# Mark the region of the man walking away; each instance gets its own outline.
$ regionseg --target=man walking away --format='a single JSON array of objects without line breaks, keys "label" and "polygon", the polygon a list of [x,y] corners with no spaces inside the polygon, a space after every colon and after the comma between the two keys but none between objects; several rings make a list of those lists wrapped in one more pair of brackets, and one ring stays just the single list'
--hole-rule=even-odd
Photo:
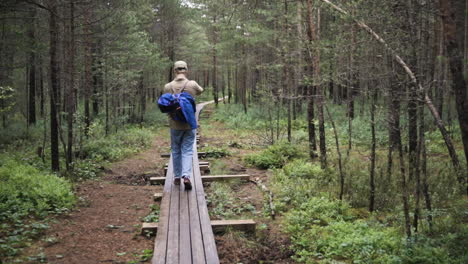
[{"label": "man walking away", "polygon": [[[182,178],[186,190],[191,190],[192,187],[190,179],[192,172],[193,144],[196,137],[196,128],[193,130],[189,123],[176,120],[169,115],[169,122],[171,138],[171,149],[173,161],[174,173],[174,184],[179,185]],[[188,70],[187,63],[183,61],[177,61],[174,65],[174,69],[176,77],[173,81],[165,85],[164,89],[164,93],[179,94],[183,92],[187,92],[193,97],[202,93],[203,92],[203,88],[199,86],[197,82],[187,79]]]}]

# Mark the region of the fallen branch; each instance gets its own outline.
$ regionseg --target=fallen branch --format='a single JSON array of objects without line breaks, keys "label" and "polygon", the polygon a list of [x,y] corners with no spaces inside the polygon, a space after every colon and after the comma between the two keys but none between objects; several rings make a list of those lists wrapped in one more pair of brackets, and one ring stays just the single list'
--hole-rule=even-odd
[{"label": "fallen branch", "polygon": [[256,180],[251,180],[251,182],[255,184],[264,192],[268,194],[269,199],[269,203],[270,215],[273,220],[275,219],[275,215],[276,215],[275,211],[275,207],[273,201],[273,193],[263,184],[261,180],[258,177],[254,179]]}]

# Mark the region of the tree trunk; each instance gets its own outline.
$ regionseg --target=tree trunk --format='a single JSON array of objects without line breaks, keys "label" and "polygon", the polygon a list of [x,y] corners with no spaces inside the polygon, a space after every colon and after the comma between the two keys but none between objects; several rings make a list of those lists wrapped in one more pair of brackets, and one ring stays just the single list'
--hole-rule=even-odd
[{"label": "tree trunk", "polygon": [[[309,155],[311,159],[317,158],[316,149],[317,151],[316,141],[315,122],[314,124],[315,119],[314,106],[314,86],[309,84],[307,87],[308,93],[307,117],[309,137]],[[308,30],[307,28],[309,56],[307,57],[308,61],[308,72],[309,76],[313,76],[313,60],[312,56],[313,50],[313,37],[314,39],[313,33],[314,27],[312,9],[312,0],[307,0],[307,20]]]},{"label": "tree trunk", "polygon": [[401,132],[399,126],[398,129],[396,133],[399,154],[400,170],[400,182],[402,190],[402,194],[403,208],[405,220],[405,227],[407,238],[411,238],[411,225],[409,211],[408,194],[406,180],[405,165],[403,151],[403,147],[401,139]]},{"label": "tree trunk", "polygon": [[419,118],[420,118],[419,122],[420,136],[419,140],[421,155],[421,160],[420,165],[421,163],[422,185],[422,190],[424,197],[426,210],[428,211],[427,218],[429,226],[430,231],[432,231],[432,207],[431,198],[429,190],[428,178],[427,169],[427,155],[425,141],[425,121],[423,103],[424,102],[420,101],[420,113]]},{"label": "tree trunk", "polygon": [[[319,83],[316,85],[317,93],[317,105],[319,124],[320,154],[321,168],[324,169],[327,167],[327,156],[326,145],[325,128],[324,111],[323,106],[324,102],[324,94],[320,78],[320,51],[317,47],[316,52],[314,59],[314,81]],[[315,35],[314,39],[318,42],[320,41],[320,8],[317,8],[317,23],[315,31]]]},{"label": "tree trunk", "polygon": [[218,106],[218,86],[217,79],[218,81],[217,74],[217,46],[216,48],[217,43],[217,39],[216,20],[216,16],[214,16],[213,33],[213,62],[212,75],[213,97],[216,107]]},{"label": "tree trunk", "polygon": [[340,149],[338,134],[336,128],[334,121],[329,111],[327,106],[325,104],[325,108],[327,113],[334,132],[334,133],[336,148],[338,156],[338,160],[340,179],[340,190],[339,199],[342,200],[344,195],[344,191],[345,177],[342,166],[342,157]]},{"label": "tree trunk", "polygon": [[[356,54],[356,49],[357,45],[356,40],[356,29],[355,25],[351,25],[351,50],[349,56],[349,80],[347,90],[348,109],[347,113],[348,119],[348,148],[346,154],[347,158],[349,158],[350,152],[352,148],[352,144],[353,126],[352,126],[355,115],[355,104],[354,100],[355,96],[355,90],[358,89],[358,84],[356,71],[355,69],[354,54]],[[351,12],[354,13],[354,10]]]},{"label": "tree trunk", "polygon": [[28,114],[28,124],[36,124],[36,45],[35,34],[36,14],[36,10],[33,6],[31,13],[31,19],[32,19],[28,33],[30,42],[30,48],[28,65],[29,69],[29,88],[28,109],[29,113]]},{"label": "tree trunk", "polygon": [[90,19],[90,15],[89,6],[84,6],[85,10],[83,15],[84,19],[83,31],[85,35],[84,44],[84,116],[85,126],[84,131],[86,138],[89,136],[89,132],[91,120],[90,111],[90,97],[92,85],[92,74],[91,69],[92,65],[91,42]]},{"label": "tree trunk", "polygon": [[227,81],[228,91],[227,90],[228,94],[228,104],[232,103],[231,102],[232,92],[232,86],[231,88],[232,82],[231,83],[232,75],[231,68],[232,67],[228,66],[228,71],[227,73],[228,77]]},{"label": "tree trunk", "polygon": [[[442,17],[444,27],[445,43],[448,55],[451,75],[452,75],[452,88],[454,92],[456,101],[456,108],[458,115],[458,119],[462,136],[462,139],[466,161],[468,165],[468,97],[466,83],[463,74],[462,50],[458,47],[462,46],[457,42],[457,33],[455,12],[451,5],[451,1],[447,0],[439,0]],[[467,186],[468,175],[465,170],[465,175],[459,175],[459,177],[465,177],[458,180],[464,184],[468,193],[468,184]]]},{"label": "tree trunk", "polygon": [[[410,182],[413,181],[415,172],[418,166],[417,161],[418,129],[417,107],[418,95],[417,87],[412,83],[410,83],[409,88],[409,99],[407,107],[408,121],[408,144],[409,166],[408,174]],[[413,0],[407,0],[407,17],[408,25],[407,34],[413,36],[419,36],[417,33],[418,26],[414,20],[415,12],[417,15],[417,11],[413,7]],[[410,55],[409,62],[411,67],[417,69],[417,53],[416,51],[417,47],[415,42],[411,42],[409,46],[410,51]],[[421,39],[417,39],[417,43],[421,43]]]},{"label": "tree trunk", "polygon": [[74,69],[75,49],[75,38],[74,27],[75,29],[74,20],[74,0],[70,0],[70,17],[68,33],[69,34],[68,39],[68,80],[67,107],[67,126],[68,130],[67,139],[67,154],[66,156],[67,170],[71,170],[71,165],[73,161],[73,127],[75,108],[75,98],[76,94],[74,82],[74,75],[75,67]]},{"label": "tree trunk", "polygon": [[40,117],[43,118],[44,118],[45,113],[44,109],[45,101],[44,80],[43,65],[43,60],[41,56],[40,58],[40,63],[39,68],[40,66],[39,73],[39,95],[40,97],[39,102],[40,106],[39,104]]},{"label": "tree trunk", "polygon": [[102,61],[101,63],[102,57],[102,45],[100,41],[96,42],[98,43],[93,44],[92,59],[92,85],[93,89],[92,102],[92,107],[93,117],[97,117],[99,113],[99,107],[101,102],[102,80]]},{"label": "tree trunk", "polygon": [[371,163],[370,168],[370,176],[369,183],[370,187],[369,206],[369,212],[373,212],[375,208],[375,175],[376,153],[376,145],[375,122],[375,117],[377,94],[377,88],[373,87],[370,113],[371,121],[370,123],[371,127],[371,155],[370,159]]},{"label": "tree trunk", "polygon": [[58,40],[58,29],[59,29],[57,21],[57,5],[56,0],[49,0],[50,16],[49,24],[50,38],[50,46],[49,50],[50,60],[50,118],[51,131],[50,133],[51,139],[51,166],[53,171],[60,171],[59,158],[59,150],[58,127],[57,111],[58,103],[58,91],[60,88],[58,79],[60,75],[60,68],[57,59],[58,54],[57,50]]}]

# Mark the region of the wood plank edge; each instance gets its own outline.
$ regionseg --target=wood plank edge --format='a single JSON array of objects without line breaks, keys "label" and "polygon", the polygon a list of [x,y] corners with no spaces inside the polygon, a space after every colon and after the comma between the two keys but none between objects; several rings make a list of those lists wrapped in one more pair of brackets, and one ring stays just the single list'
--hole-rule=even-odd
[{"label": "wood plank edge", "polygon": [[154,193],[153,198],[154,201],[161,201],[162,197],[163,197],[163,193]]},{"label": "wood plank edge", "polygon": [[[220,180],[228,180],[233,179],[250,180],[250,175],[244,174],[240,175],[205,175],[201,176],[202,181],[207,181],[205,182]],[[165,181],[166,177],[150,177],[150,183],[152,184],[156,184],[161,183]]]},{"label": "wood plank edge", "polygon": [[[244,220],[211,220],[211,225],[214,233],[220,233],[224,232],[229,229],[253,233],[256,228],[256,222],[252,219],[248,219]],[[142,225],[141,232],[143,235],[147,232],[151,232],[155,234],[157,233],[158,223],[150,222],[152,223],[143,223]]]}]

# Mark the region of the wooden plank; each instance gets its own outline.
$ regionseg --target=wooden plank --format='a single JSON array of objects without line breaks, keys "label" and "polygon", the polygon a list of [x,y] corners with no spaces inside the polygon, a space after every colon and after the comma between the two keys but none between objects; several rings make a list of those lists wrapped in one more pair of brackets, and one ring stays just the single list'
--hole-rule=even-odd
[{"label": "wooden plank", "polygon": [[[199,161],[199,165],[202,166],[211,164],[207,161]],[[168,167],[168,163],[167,164],[166,162],[165,167]]]},{"label": "wooden plank", "polygon": [[[171,154],[169,153],[163,153],[160,155],[162,158],[166,158],[170,157]],[[200,157],[204,157],[206,156],[206,152],[199,152],[198,155],[199,159]]]},{"label": "wooden plank", "polygon": [[153,198],[154,201],[160,201],[162,199],[163,195],[163,193],[154,193]]},{"label": "wooden plank", "polygon": [[212,228],[214,233],[220,233],[225,231],[230,228],[236,230],[248,232],[252,232],[251,233],[255,232],[256,227],[256,223],[253,219],[250,219],[246,220],[212,220],[211,223]]},{"label": "wooden plank", "polygon": [[244,174],[240,175],[211,175],[203,176],[200,178],[204,181],[202,182],[208,182],[224,180],[240,179],[241,180],[250,180],[250,175]]},{"label": "wooden plank", "polygon": [[[245,220],[211,220],[211,225],[214,233],[220,233],[225,231],[230,228],[236,230],[248,232],[255,232],[256,226],[256,222],[251,219]],[[158,228],[158,223],[148,223],[146,222],[142,224],[142,233],[143,235],[146,231],[150,231],[156,233]],[[198,219],[194,219],[197,223],[194,227],[198,226],[198,230],[200,230],[200,224]],[[200,242],[199,246],[203,245],[202,244],[201,237],[200,235]],[[198,244],[193,244],[192,240],[192,249]],[[203,253],[203,247],[199,252]],[[192,236],[196,233],[192,231]],[[198,251],[196,251],[191,253],[193,254]],[[198,217],[198,211],[196,215]],[[192,208],[189,206],[190,210]],[[192,227],[192,224],[189,225]]]},{"label": "wooden plank", "polygon": [[[219,264],[219,259],[214,238],[214,235],[212,230],[205,197],[201,176],[200,170],[194,169],[194,176],[193,182],[196,186],[196,190],[195,190],[197,198],[198,208],[200,219],[202,233],[203,237],[203,241],[205,252],[206,264]],[[199,168],[198,159],[197,155],[194,155],[194,168],[198,168]],[[194,147],[194,153],[196,153],[196,144]]]},{"label": "wooden plank", "polygon": [[[247,181],[250,180],[250,175],[244,174],[240,174],[242,175],[205,175],[201,176],[202,181],[204,182],[208,182],[224,180],[238,179]],[[160,184],[165,181],[166,177],[151,177],[150,179],[150,183],[153,184]]]},{"label": "wooden plank", "polygon": [[188,199],[188,191],[180,189],[180,196],[179,215],[180,219],[179,228],[179,263],[192,263],[191,243],[190,236],[189,208]]},{"label": "wooden plank", "polygon": [[158,223],[154,222],[146,222],[142,224],[141,233],[143,235],[147,232],[154,232],[156,235],[158,227]]},{"label": "wooden plank", "polygon": [[183,185],[178,185],[172,184],[171,194],[171,203],[169,213],[169,228],[168,233],[166,263],[169,264],[179,264],[179,221],[180,220],[179,209],[180,191]]},{"label": "wooden plank", "polygon": [[[196,173],[192,173],[192,177],[191,179],[193,187],[192,191],[188,192],[189,205],[190,225],[191,235],[192,255],[193,263],[197,264],[200,263],[206,263],[205,256],[201,226],[199,213],[198,208],[197,198],[196,191],[197,187],[194,183],[193,175]],[[196,167],[192,167],[193,172],[199,168]]]},{"label": "wooden plank", "polygon": [[[189,200],[190,198],[190,210],[191,220],[190,218],[192,234],[191,238],[192,240],[193,263],[198,264],[215,263],[219,263],[216,246],[214,246],[215,253],[215,257],[212,257],[213,253],[206,253],[209,248],[205,248],[208,237],[204,237],[204,227],[206,230],[206,227],[202,226],[202,222],[206,217],[201,214],[198,204],[201,202],[198,195],[201,191],[204,198],[204,192],[200,177],[201,177],[200,168],[198,162],[197,139],[194,143],[193,151],[194,155],[193,156],[192,180],[193,189],[190,193]],[[196,118],[198,123],[200,112],[204,105],[199,103],[196,107]],[[213,259],[217,259],[217,262],[213,262]],[[199,129],[197,129],[197,134],[199,133]],[[205,208],[206,206],[206,200],[205,202]],[[213,241],[214,243],[214,236]]]},{"label": "wooden plank", "polygon": [[[200,170],[203,171],[204,174],[206,174],[210,173],[210,166],[208,165],[200,165]],[[167,171],[168,167],[166,167],[168,166],[164,167],[164,173],[167,174]]]},{"label": "wooden plank", "polygon": [[166,177],[151,177],[150,180],[150,184],[161,184],[166,181]]},{"label": "wooden plank", "polygon": [[173,172],[172,159],[170,159],[170,164],[169,169],[167,173],[168,176],[164,186],[163,193],[163,197],[160,208],[160,220],[158,226],[158,232],[156,237],[155,242],[154,252],[152,260],[152,264],[162,264],[166,263],[167,239],[169,224],[169,212],[171,200],[171,196],[170,193],[172,185],[172,178]]}]

